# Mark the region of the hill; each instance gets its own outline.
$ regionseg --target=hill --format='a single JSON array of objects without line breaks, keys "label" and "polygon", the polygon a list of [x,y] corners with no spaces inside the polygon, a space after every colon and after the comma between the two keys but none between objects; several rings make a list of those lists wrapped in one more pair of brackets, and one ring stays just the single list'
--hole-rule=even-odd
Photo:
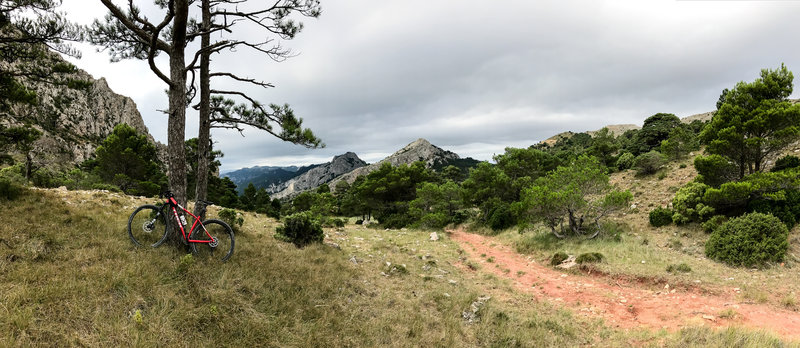
[{"label": "hill", "polygon": [[366,175],[373,171],[377,170],[384,163],[389,163],[393,166],[404,164],[408,165],[418,161],[424,162],[428,168],[442,168],[451,164],[457,164],[461,168],[468,168],[470,164],[475,165],[478,161],[471,159],[465,159],[467,162],[461,161],[460,157],[453,152],[444,150],[432,144],[427,140],[420,138],[380,161],[352,171],[334,179],[331,183],[332,188],[338,182],[342,180],[352,183],[359,176]]},{"label": "hill", "polygon": [[237,185],[237,191],[241,194],[244,189],[251,183],[257,188],[269,188],[278,185],[307,171],[317,165],[304,167],[290,166],[286,167],[266,166],[259,166],[244,168],[221,174],[221,176],[230,178],[233,183]]},{"label": "hill", "polygon": [[[629,124],[617,124],[613,125],[609,125],[602,127],[604,128],[608,128],[611,134],[618,136],[629,130],[636,130],[641,129],[641,125]],[[561,139],[571,138],[576,133],[571,131],[567,131],[565,132],[559,133],[540,142],[541,143],[551,146]],[[695,120],[708,121],[713,117],[714,111],[692,115],[681,118],[681,121],[688,124]],[[602,129],[603,128],[586,132],[588,134],[593,136]]]},{"label": "hill", "polygon": [[423,139],[418,139],[377,163],[368,164],[359,158],[355,153],[351,152],[336,156],[329,162],[299,168],[295,167],[261,167],[245,168],[223,174],[237,184],[237,190],[241,191],[251,182],[257,187],[265,188],[273,198],[290,198],[302,192],[314,189],[323,184],[327,184],[332,187],[341,180],[352,182],[356,177],[367,174],[379,168],[382,163],[386,162],[396,166],[403,164],[411,164],[417,161],[424,161],[427,167],[436,170],[440,170],[449,165],[455,166],[466,173],[468,169],[477,165],[480,161],[470,158],[461,158],[453,152],[444,150]]},{"label": "hill", "polygon": [[318,165],[295,177],[285,182],[270,188],[267,192],[274,193],[273,198],[287,198],[305,191],[317,188],[319,185],[330,183],[336,178],[343,174],[362,168],[368,164],[362,160],[354,152],[348,152],[344,154],[336,156],[329,162]]}]

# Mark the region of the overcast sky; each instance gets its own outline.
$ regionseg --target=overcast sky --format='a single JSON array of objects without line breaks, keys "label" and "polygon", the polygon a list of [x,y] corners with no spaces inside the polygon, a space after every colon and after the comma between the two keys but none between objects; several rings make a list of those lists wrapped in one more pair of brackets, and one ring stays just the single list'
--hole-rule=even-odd
[{"label": "overcast sky", "polygon": [[[367,162],[376,162],[420,137],[464,157],[488,160],[508,146],[526,147],[560,132],[594,130],[609,124],[641,123],[646,117],[662,111],[682,117],[713,110],[721,90],[743,80],[752,82],[762,68],[778,68],[782,62],[800,75],[800,1],[644,1],[556,0],[552,1],[390,0],[321,0],[323,12],[319,19],[302,19],[306,28],[293,40],[282,44],[299,55],[280,64],[245,51],[217,56],[214,65],[275,84],[275,89],[249,89],[262,102],[287,103],[328,146],[323,149],[311,150],[278,141],[265,133],[250,129],[242,136],[235,132],[214,130],[215,148],[223,151],[222,172],[257,165],[296,165],[327,162],[335,155],[352,150]],[[114,91],[133,98],[153,136],[166,144],[166,116],[156,111],[168,108],[165,87],[140,60],[109,63],[106,53],[97,53],[91,46],[80,45],[85,56],[74,63],[97,78],[105,77]],[[73,20],[86,23],[105,14],[104,7],[96,0],[65,0],[65,9]],[[197,135],[196,111],[188,110],[187,139]],[[151,1],[137,1],[146,8]]]}]

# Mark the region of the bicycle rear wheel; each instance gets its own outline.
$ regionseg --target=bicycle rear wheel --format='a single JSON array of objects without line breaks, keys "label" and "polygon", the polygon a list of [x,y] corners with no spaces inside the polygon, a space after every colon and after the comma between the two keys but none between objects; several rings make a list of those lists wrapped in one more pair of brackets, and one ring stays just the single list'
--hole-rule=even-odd
[{"label": "bicycle rear wheel", "polygon": [[129,218],[127,229],[130,238],[135,245],[142,246],[158,247],[166,240],[168,228],[166,217],[162,210],[158,207],[154,205],[144,205],[139,207],[133,212]]},{"label": "bicycle rear wheel", "polygon": [[206,257],[215,258],[224,261],[228,260],[234,252],[234,234],[232,228],[226,223],[222,221],[214,219],[210,219],[203,222],[192,231],[189,240],[196,240],[213,241],[210,243],[197,242],[191,243],[192,252],[200,257]]}]

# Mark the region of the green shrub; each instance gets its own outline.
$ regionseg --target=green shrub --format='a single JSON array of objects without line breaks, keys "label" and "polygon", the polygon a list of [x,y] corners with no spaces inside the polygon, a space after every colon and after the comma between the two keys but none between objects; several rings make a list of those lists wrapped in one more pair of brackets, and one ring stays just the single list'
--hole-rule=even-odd
[{"label": "green shrub", "polygon": [[280,240],[293,243],[299,248],[312,243],[320,243],[324,240],[324,236],[322,228],[318,220],[310,212],[301,212],[287,216],[283,219],[284,225],[277,227],[275,237]]},{"label": "green shrub", "polygon": [[617,169],[621,171],[624,170],[632,168],[634,164],[635,158],[635,157],[631,152],[626,152],[621,155],[620,156],[617,161],[616,164]]},{"label": "green shrub", "polygon": [[510,210],[509,205],[504,202],[501,202],[492,210],[489,216],[488,223],[489,227],[494,231],[499,231],[510,227],[514,224],[514,220]]},{"label": "green shrub", "polygon": [[99,183],[94,183],[96,184],[92,184],[90,188],[93,190],[106,190],[112,192],[121,192],[121,190],[116,186],[111,184]]},{"label": "green shrub", "polygon": [[652,210],[649,214],[649,220],[650,224],[654,227],[659,227],[671,224],[672,222],[673,210],[666,208],[659,207]]},{"label": "green shrub", "polygon": [[685,263],[680,263],[682,264],[676,264],[678,265],[672,264],[667,266],[666,271],[670,273],[679,273],[677,272],[683,273],[687,273],[691,272],[691,267]]},{"label": "green shrub", "polygon": [[225,222],[235,230],[233,231],[239,232],[240,228],[243,224],[244,220],[243,216],[234,209],[227,208],[223,208],[223,209],[219,211],[218,215],[221,220]]},{"label": "green shrub", "polygon": [[449,217],[444,213],[438,212],[436,213],[430,213],[425,215],[420,219],[419,223],[420,227],[427,228],[432,228],[437,229],[445,227],[450,221]]},{"label": "green shrub", "polygon": [[637,174],[642,175],[647,175],[652,174],[656,172],[664,166],[666,160],[664,155],[656,151],[649,151],[651,152],[644,153],[636,157],[634,163],[634,167],[637,168]]},{"label": "green shrub", "polygon": [[747,212],[758,212],[766,214],[770,214],[780,219],[789,229],[793,228],[800,218],[800,191],[792,189],[787,189],[782,191],[781,199],[775,199],[767,198],[757,199],[750,201],[747,207]]},{"label": "green shrub", "polygon": [[725,215],[715,215],[707,221],[701,224],[703,230],[707,233],[712,233],[729,219]]},{"label": "green shrub", "polygon": [[24,187],[18,184],[11,180],[4,178],[0,178],[0,199],[10,200],[14,200],[20,196],[24,191]]},{"label": "green shrub", "polygon": [[590,252],[592,253],[586,253],[579,255],[576,259],[576,263],[580,264],[589,263],[597,263],[601,262],[604,258],[604,256],[600,253],[594,252]]},{"label": "green shrub", "polygon": [[771,170],[771,172],[781,171],[783,170],[800,167],[800,158],[790,155],[786,155],[776,161],[774,166]]},{"label": "green shrub", "polygon": [[730,265],[751,267],[756,266],[763,266],[769,262],[778,262],[783,260],[788,248],[788,229],[779,219],[771,215],[759,213],[750,213],[726,222],[714,231],[705,246],[706,256]]},{"label": "green shrub", "polygon": [[344,227],[345,223],[344,219],[339,218],[335,218],[326,216],[322,216],[321,218],[320,216],[320,224],[324,227],[328,228],[337,227],[337,228]]},{"label": "green shrub", "polygon": [[701,221],[710,216],[714,213],[714,208],[707,206],[704,202],[704,196],[709,187],[708,185],[697,182],[690,182],[678,190],[672,202],[673,206],[673,222],[677,224],[682,224],[694,221]]},{"label": "green shrub", "polygon": [[679,168],[684,169],[682,168],[687,168],[687,164],[683,163],[682,162],[679,166]]},{"label": "green shrub", "polygon": [[361,219],[357,219],[355,222],[356,225],[362,225],[364,221]]},{"label": "green shrub", "polygon": [[550,264],[553,266],[559,265],[569,257],[565,252],[556,252],[551,258]]},{"label": "green shrub", "polygon": [[725,183],[736,179],[738,175],[736,165],[731,162],[726,158],[716,154],[706,156],[699,156],[695,158],[694,165],[699,175],[697,181],[713,187],[718,187]]},{"label": "green shrub", "polygon": [[41,168],[34,171],[31,175],[31,180],[34,186],[38,187],[49,188],[53,188],[62,186],[66,186],[63,174],[56,172],[51,169],[47,168]]},{"label": "green shrub", "polygon": [[409,214],[405,213],[395,213],[391,214],[388,214],[377,217],[382,226],[386,228],[395,229],[399,229],[410,225],[414,223],[413,217]]}]

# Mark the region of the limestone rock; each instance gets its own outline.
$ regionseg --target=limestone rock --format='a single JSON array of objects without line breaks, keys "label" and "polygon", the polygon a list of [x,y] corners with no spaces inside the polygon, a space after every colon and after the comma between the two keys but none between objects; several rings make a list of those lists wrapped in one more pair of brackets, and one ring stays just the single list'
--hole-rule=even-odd
[{"label": "limestone rock", "polygon": [[393,166],[404,164],[408,165],[418,161],[425,161],[426,167],[431,168],[446,163],[450,160],[456,160],[460,158],[458,155],[450,151],[444,150],[421,138],[413,142],[386,158],[376,163],[356,169],[337,178],[330,183],[332,188],[337,183],[342,180],[352,183],[358,176],[365,175],[380,168],[383,163],[389,163]]},{"label": "limestone rock", "polygon": [[[290,197],[305,191],[313,189],[323,184],[329,183],[336,177],[367,165],[364,161],[359,158],[354,152],[348,152],[342,155],[335,156],[332,161],[318,166],[302,174],[274,187],[270,187],[268,190],[273,198],[281,198]],[[331,185],[331,190],[336,186]]]},{"label": "limestone rock", "polygon": [[[116,125],[126,123],[141,133],[146,135],[150,141],[155,142],[147,129],[134,101],[130,98],[116,93],[110,89],[105,78],[95,79],[87,72],[79,70],[64,76],[72,80],[91,82],[87,88],[79,88],[72,86],[56,85],[32,79],[21,79],[22,83],[37,94],[38,105],[13,105],[7,114],[3,114],[0,123],[10,127],[28,123],[43,133],[34,145],[33,156],[38,167],[57,167],[67,168],[80,163],[94,155],[95,149],[113,130]],[[0,62],[0,69],[14,69],[14,65],[7,62]],[[50,61],[64,61],[55,53],[51,53]],[[163,145],[158,144],[161,155],[165,153]]]}]

